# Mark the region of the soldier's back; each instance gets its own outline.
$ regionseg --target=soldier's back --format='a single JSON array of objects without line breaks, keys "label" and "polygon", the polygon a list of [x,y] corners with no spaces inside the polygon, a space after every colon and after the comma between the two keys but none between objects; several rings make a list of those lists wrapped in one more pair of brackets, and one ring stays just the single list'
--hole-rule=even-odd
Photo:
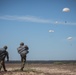
[{"label": "soldier's back", "polygon": [[0,48],[0,60],[3,60],[5,57],[7,53],[5,49],[4,48]]}]

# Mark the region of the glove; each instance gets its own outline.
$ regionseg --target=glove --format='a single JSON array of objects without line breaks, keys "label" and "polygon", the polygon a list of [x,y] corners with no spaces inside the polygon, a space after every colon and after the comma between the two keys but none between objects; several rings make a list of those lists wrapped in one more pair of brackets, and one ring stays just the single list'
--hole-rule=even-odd
[{"label": "glove", "polygon": [[26,54],[30,53],[29,52],[28,50]]},{"label": "glove", "polygon": [[9,59],[7,59],[7,61],[8,63]]},{"label": "glove", "polygon": [[26,52],[29,53],[29,51]]}]

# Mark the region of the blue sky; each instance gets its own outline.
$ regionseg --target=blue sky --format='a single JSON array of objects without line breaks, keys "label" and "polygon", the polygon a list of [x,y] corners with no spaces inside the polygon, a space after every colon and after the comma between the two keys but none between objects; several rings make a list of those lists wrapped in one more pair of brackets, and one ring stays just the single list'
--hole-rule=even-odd
[{"label": "blue sky", "polygon": [[[0,0],[0,47],[4,47],[2,46],[6,45],[8,46],[8,50],[10,58],[10,60],[20,60],[20,57],[18,53],[17,52],[17,47],[19,47],[20,42],[24,42],[25,44],[29,46],[29,54],[27,56],[27,60],[76,60],[76,0]],[[69,8],[69,11],[63,11],[64,8]]]}]

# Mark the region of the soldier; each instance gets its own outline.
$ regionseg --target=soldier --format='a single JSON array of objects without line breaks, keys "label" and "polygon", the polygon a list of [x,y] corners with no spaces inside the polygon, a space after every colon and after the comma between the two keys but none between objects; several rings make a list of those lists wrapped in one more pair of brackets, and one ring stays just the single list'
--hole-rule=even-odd
[{"label": "soldier", "polygon": [[4,47],[0,49],[0,72],[2,67],[3,67],[4,71],[7,71],[5,65],[5,59],[7,56],[7,61],[9,61],[9,56],[7,51],[6,51],[8,47],[6,46],[4,46]]},{"label": "soldier", "polygon": [[19,55],[20,53],[21,59],[21,69],[20,69],[22,72],[25,65],[26,60],[26,56],[29,52],[28,49],[29,49],[27,45],[23,45],[25,44],[22,42],[21,42],[19,47],[17,48]]}]

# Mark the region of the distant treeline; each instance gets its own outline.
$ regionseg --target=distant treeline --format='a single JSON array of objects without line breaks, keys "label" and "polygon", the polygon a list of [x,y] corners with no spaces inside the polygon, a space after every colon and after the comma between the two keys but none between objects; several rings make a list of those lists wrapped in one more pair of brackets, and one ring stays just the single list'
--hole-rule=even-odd
[{"label": "distant treeline", "polygon": [[[26,63],[30,64],[34,63],[35,64],[40,64],[38,63],[43,64],[54,64],[52,63],[57,64],[64,64],[73,63],[71,64],[75,63],[76,65],[76,60],[52,60],[46,61],[48,60],[26,60],[28,61]],[[21,61],[17,61],[13,60],[12,62],[12,60],[8,62],[6,60],[6,63],[13,63],[11,64],[16,63],[21,63]]]}]

